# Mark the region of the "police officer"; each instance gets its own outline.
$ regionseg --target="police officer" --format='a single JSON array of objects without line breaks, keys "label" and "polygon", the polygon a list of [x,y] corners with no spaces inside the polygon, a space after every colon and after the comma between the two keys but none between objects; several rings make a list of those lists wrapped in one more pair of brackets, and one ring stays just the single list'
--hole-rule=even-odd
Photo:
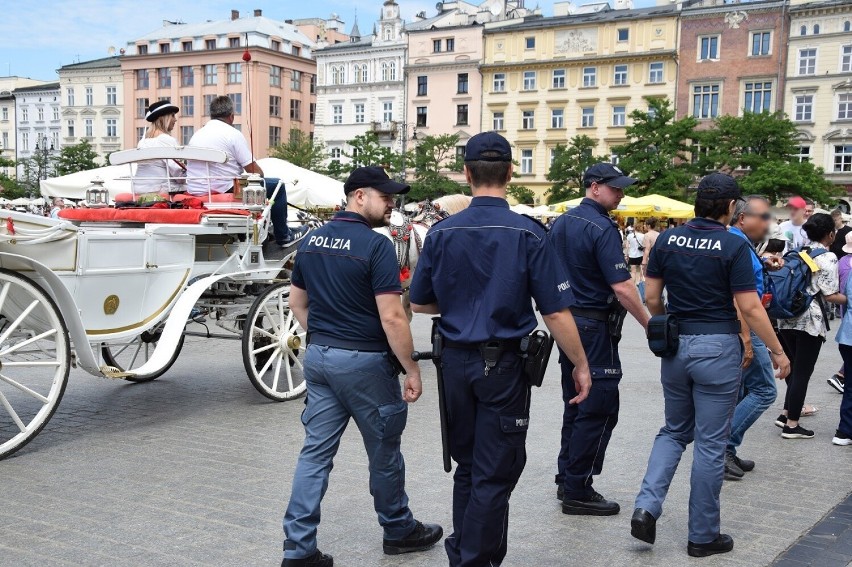
[{"label": "police officer", "polygon": [[607,446],[618,420],[619,402],[619,385],[622,375],[618,347],[625,309],[645,328],[649,319],[625,261],[619,228],[608,213],[616,209],[624,195],[624,188],[636,182],[610,163],[598,163],[587,169],[583,179],[587,194],[581,204],[562,215],[555,223],[548,237],[568,268],[575,301],[571,307],[588,359],[593,382],[589,399],[578,405],[566,403],[577,395],[572,378],[573,363],[561,353],[563,398],[565,402],[560,453],[558,457],[557,496],[562,502],[562,509],[565,514],[603,516],[616,514],[621,510],[619,504],[607,500],[593,488],[593,476],[601,473]]},{"label": "police officer", "polygon": [[[428,549],[443,537],[441,526],[417,522],[409,509],[404,484],[404,462],[400,450],[401,435],[407,420],[407,403],[417,401],[422,389],[418,364],[411,360],[413,344],[407,317],[402,307],[399,269],[391,241],[371,229],[388,225],[396,194],[409,192],[409,186],[392,181],[380,166],[355,168],[344,186],[347,199],[346,209],[313,233],[300,246],[293,270],[289,304],[300,325],[309,333],[304,365],[307,397],[302,419],[307,434],[294,474],[291,497],[284,519],[284,566],[328,567],[334,561],[317,549],[316,534],[320,518],[320,504],[327,487],[332,461],[349,420],[353,419],[361,434],[369,460],[370,490],[384,535],[383,547],[386,554],[397,554]],[[407,373],[403,395],[397,376],[399,362]]]},{"label": "police officer", "polygon": [[748,241],[726,231],[741,193],[733,177],[713,173],[700,181],[695,202],[695,218],[684,226],[668,230],[661,235],[651,254],[647,271],[646,300],[652,315],[662,315],[667,311],[662,301],[663,287],[667,290],[668,312],[678,320],[679,338],[676,355],[662,359],[661,379],[665,400],[665,424],[656,437],[631,522],[633,536],[651,544],[655,539],[655,524],[662,512],[662,505],[686,445],[695,440],[695,446],[691,477],[688,554],[696,558],[731,551],[734,542],[729,535],[720,533],[720,492],[723,480],[725,455],[732,415],[738,398],[743,350],[738,334],[737,307],[750,328],[768,347],[772,363],[782,379],[788,374],[790,365],[755,290],[755,276]]},{"label": "police officer", "polygon": [[536,221],[510,211],[505,192],[512,177],[511,148],[506,139],[493,131],[474,135],[466,144],[465,175],[474,196],[469,208],[434,225],[427,234],[410,290],[413,311],[441,315],[439,331],[444,336],[442,362],[449,421],[450,456],[458,463],[454,477],[453,510],[453,533],[445,541],[450,567],[500,565],[507,552],[508,501],[526,463],[525,444],[529,421],[530,387],[523,379],[519,346],[521,339],[535,329],[537,322],[531,301],[532,297],[557,342],[577,366],[573,377],[577,394],[572,403],[583,402],[590,388],[589,371],[569,307],[571,293],[566,272],[548,241],[545,228]]}]

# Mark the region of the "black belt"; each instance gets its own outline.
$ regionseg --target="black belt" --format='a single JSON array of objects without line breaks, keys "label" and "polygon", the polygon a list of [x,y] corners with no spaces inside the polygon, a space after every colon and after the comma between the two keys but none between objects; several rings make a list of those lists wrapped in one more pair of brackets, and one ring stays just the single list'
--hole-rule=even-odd
[{"label": "black belt", "polygon": [[511,351],[519,352],[520,350],[521,339],[496,339],[487,341],[471,343],[454,341],[444,338],[443,345],[446,348],[451,348],[463,350],[479,350],[481,346],[492,344],[499,343],[504,352]]},{"label": "black belt", "polygon": [[678,329],[680,335],[702,335],[725,334],[739,334],[741,330],[740,322],[737,320],[732,321],[712,322],[692,322],[678,321]]},{"label": "black belt", "polygon": [[590,309],[571,307],[570,310],[573,315],[577,317],[581,317],[603,322],[607,322],[609,318],[609,310]]},{"label": "black belt", "polygon": [[347,350],[370,352],[388,352],[391,350],[387,341],[361,341],[342,339],[323,334],[315,333],[309,333],[307,336],[307,344],[311,344]]}]

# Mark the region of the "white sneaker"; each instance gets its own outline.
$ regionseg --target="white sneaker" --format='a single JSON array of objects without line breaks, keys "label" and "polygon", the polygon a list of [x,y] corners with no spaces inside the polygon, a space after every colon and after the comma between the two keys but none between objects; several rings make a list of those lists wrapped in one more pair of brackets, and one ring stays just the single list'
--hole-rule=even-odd
[{"label": "white sneaker", "polygon": [[848,436],[841,432],[842,431],[837,430],[834,437],[833,436],[832,443],[835,445],[841,446],[845,446],[852,445],[852,437]]}]

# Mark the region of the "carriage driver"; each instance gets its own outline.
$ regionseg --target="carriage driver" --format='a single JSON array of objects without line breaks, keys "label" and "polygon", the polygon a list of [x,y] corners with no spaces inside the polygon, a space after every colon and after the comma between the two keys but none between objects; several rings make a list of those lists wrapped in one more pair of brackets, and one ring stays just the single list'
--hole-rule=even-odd
[{"label": "carriage driver", "polygon": [[[413,517],[404,488],[405,473],[400,444],[407,417],[407,404],[417,401],[422,391],[419,365],[411,359],[413,342],[408,320],[401,303],[400,271],[391,241],[371,228],[388,226],[395,196],[409,191],[411,187],[392,181],[381,167],[361,167],[354,170],[344,185],[347,201],[346,210],[336,214],[330,223],[312,232],[300,245],[293,270],[289,304],[300,325],[308,332],[308,343],[303,370],[307,386],[306,406],[302,416],[306,437],[294,474],[290,501],[284,519],[284,566],[324,567],[333,565],[333,559],[317,550],[316,533],[320,518],[320,504],[326,490],[334,456],[351,417],[361,433],[369,460],[370,488],[379,522],[384,529],[383,549],[387,555],[426,550],[443,537],[441,526],[421,523]],[[398,378],[400,364],[407,373],[403,394]]]}]

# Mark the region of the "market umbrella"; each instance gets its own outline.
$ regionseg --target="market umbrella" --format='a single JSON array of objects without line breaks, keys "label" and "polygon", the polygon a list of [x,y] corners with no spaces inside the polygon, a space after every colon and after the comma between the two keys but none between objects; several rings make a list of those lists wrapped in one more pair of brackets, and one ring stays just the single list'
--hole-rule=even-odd
[{"label": "market umbrella", "polygon": [[656,194],[650,194],[639,198],[635,201],[648,205],[652,205],[654,208],[653,214],[669,218],[678,219],[689,219],[694,217],[694,206],[671,198]]}]

